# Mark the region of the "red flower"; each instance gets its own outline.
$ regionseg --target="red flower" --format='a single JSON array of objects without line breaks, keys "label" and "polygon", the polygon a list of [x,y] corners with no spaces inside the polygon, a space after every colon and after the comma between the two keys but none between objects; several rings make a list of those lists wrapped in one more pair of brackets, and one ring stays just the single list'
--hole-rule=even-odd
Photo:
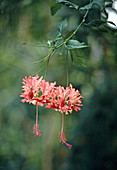
[{"label": "red flower", "polygon": [[21,93],[20,97],[24,97],[25,98],[21,100],[24,104],[24,102],[28,102],[38,106],[43,106],[43,104],[49,103],[49,98],[51,97],[51,93],[53,92],[55,84],[56,84],[56,82],[52,83],[46,82],[47,81],[43,80],[43,77],[38,78],[40,77],[37,75],[34,77],[29,76],[28,79],[25,75],[25,80],[24,78],[22,84],[23,82],[22,90],[25,92]]},{"label": "red flower", "polygon": [[77,110],[81,110],[80,106],[82,106],[82,101],[80,100],[84,97],[81,96],[79,91],[74,89],[70,83],[70,86],[65,89],[63,88],[65,87],[58,86],[60,87],[56,87],[52,94],[51,99],[50,97],[50,102],[45,107],[49,108],[53,108],[57,111],[60,111],[62,114],[62,128],[60,134],[60,141],[66,145],[69,149],[73,146],[69,144],[66,141],[65,135],[63,131],[64,125],[64,112],[67,116],[68,114],[68,113],[72,114],[72,110],[79,111]]},{"label": "red flower", "polygon": [[28,102],[33,104],[36,105],[36,123],[34,126],[33,131],[35,135],[39,137],[41,136],[38,123],[38,106],[43,106],[43,104],[46,104],[45,108],[53,108],[57,111],[60,111],[62,114],[62,127],[60,135],[60,141],[65,144],[66,144],[69,149],[73,146],[69,144],[66,141],[66,139],[63,131],[64,125],[64,113],[67,115],[72,113],[72,110],[79,111],[77,110],[81,110],[82,103],[82,99],[83,97],[81,96],[79,91],[72,87],[71,83],[68,88],[67,86],[65,90],[65,88],[61,86],[55,87],[56,83],[57,82],[52,83],[46,82],[47,81],[43,80],[43,77],[38,78],[40,77],[37,75],[34,77],[29,76],[28,79],[25,75],[25,80],[24,78],[22,83],[23,83],[22,89],[24,92],[19,96],[25,98],[21,100],[24,104],[24,102]]},{"label": "red flower", "polygon": [[71,83],[70,86],[65,89],[63,88],[65,87],[58,86],[60,87],[56,87],[52,94],[51,99],[50,97],[50,101],[47,106],[44,107],[49,108],[53,108],[57,111],[60,111],[62,113],[64,112],[66,114],[70,113],[71,115],[73,109],[74,110],[76,111],[81,110],[80,106],[82,106],[82,101],[80,100],[84,97],[81,96],[79,91],[77,89],[76,91],[74,87],[73,89]]}]

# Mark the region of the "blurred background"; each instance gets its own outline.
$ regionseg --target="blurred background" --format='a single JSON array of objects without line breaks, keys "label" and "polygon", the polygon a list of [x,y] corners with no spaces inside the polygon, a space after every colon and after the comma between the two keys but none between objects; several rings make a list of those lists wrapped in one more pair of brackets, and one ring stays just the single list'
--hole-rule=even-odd
[{"label": "blurred background", "polygon": [[[0,3],[0,170],[116,170],[117,168],[116,161],[117,163],[117,29],[111,25],[109,29],[83,26],[77,33],[76,37],[79,41],[83,41],[89,44],[89,48],[76,51],[77,59],[73,64],[69,56],[69,75],[70,81],[76,89],[79,89],[84,98],[82,110],[78,112],[73,111],[72,115],[65,116],[65,126],[64,130],[68,142],[74,146],[69,150],[65,145],[60,144],[59,139],[59,133],[61,129],[61,114],[53,110],[53,109],[39,108],[39,123],[42,136],[39,138],[33,136],[33,126],[35,122],[35,106],[21,103],[20,93],[21,93],[22,80],[25,76],[34,75],[37,73],[41,76],[45,74],[45,70],[39,71],[42,67],[42,63],[32,63],[46,56],[49,52],[48,48],[38,46],[43,44],[47,46],[47,41],[56,38],[58,31],[57,26],[59,22],[65,18],[68,18],[69,22],[68,32],[77,27],[84,14],[64,6],[57,12],[55,16],[51,16],[50,8],[52,1],[44,0],[1,0]],[[58,85],[66,86],[66,75],[65,56],[62,54],[57,54],[50,60],[46,80],[52,82],[56,81]],[[107,21],[109,16],[109,12],[113,13],[117,18],[117,12],[115,6],[116,1],[107,1],[111,3],[105,12]],[[73,0],[81,6],[87,4],[88,0],[81,0],[77,1]],[[99,11],[94,8],[89,12],[98,15]]]}]

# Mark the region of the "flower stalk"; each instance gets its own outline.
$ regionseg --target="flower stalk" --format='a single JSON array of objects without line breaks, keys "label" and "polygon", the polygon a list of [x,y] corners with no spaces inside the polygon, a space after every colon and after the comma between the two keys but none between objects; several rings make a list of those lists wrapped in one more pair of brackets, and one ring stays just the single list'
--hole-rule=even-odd
[{"label": "flower stalk", "polygon": [[61,141],[63,145],[63,142],[69,149],[73,146],[72,145],[67,143],[66,140],[65,135],[63,131],[64,125],[64,113],[62,113],[62,126],[60,134],[60,143]]},{"label": "flower stalk", "polygon": [[39,126],[38,121],[38,106],[36,106],[36,123],[33,128],[33,134],[34,132],[35,136],[39,137],[43,134],[40,134]]},{"label": "flower stalk", "polygon": [[71,84],[67,87],[65,88],[61,86],[55,86],[56,84],[56,82],[52,83],[50,83],[47,81],[43,80],[43,77],[39,77],[37,74],[35,77],[30,77],[32,76],[26,77],[25,75],[25,80],[24,78],[22,83],[23,83],[22,89],[24,92],[19,96],[25,98],[21,100],[23,103],[26,102],[30,104],[31,103],[35,105],[36,105],[36,123],[33,128],[33,133],[36,134],[34,135],[39,137],[41,136],[38,122],[38,106],[43,107],[41,106],[45,106],[47,108],[54,108],[56,112],[57,111],[61,112],[62,116],[62,126],[60,134],[60,141],[66,145],[69,149],[73,146],[69,144],[68,144],[63,130],[64,128],[64,114],[68,115],[69,113],[71,114],[73,110],[77,111],[81,110],[82,103],[82,99],[83,97],[81,96],[79,91],[74,89]]},{"label": "flower stalk", "polygon": [[[69,41],[76,33],[84,23],[87,15],[88,15],[89,9],[88,9],[85,14],[82,21],[81,22],[71,35],[67,38],[63,40],[64,41],[59,44],[57,40],[57,42],[55,46],[44,46],[47,47],[50,49],[50,53],[46,56],[48,57],[44,57],[44,62],[43,59],[40,60],[33,63],[37,63],[43,61],[43,65],[44,64],[46,63],[46,67],[44,79],[46,78],[48,64],[51,57],[55,54],[56,50],[65,45],[66,45],[67,41]],[[39,72],[42,70],[37,71]]]}]

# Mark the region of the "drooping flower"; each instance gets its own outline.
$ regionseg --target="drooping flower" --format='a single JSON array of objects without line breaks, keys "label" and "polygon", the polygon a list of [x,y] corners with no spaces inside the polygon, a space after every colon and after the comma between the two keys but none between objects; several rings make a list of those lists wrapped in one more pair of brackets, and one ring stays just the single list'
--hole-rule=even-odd
[{"label": "drooping flower", "polygon": [[81,110],[80,106],[82,106],[82,101],[81,101],[83,97],[81,96],[79,91],[72,87],[71,83],[70,86],[65,89],[63,88],[65,87],[60,86],[55,88],[53,95],[52,93],[52,98],[50,98],[50,102],[47,104],[48,105],[44,107],[49,108],[53,108],[57,111],[60,111],[61,113],[65,113],[66,115],[70,113],[71,115],[73,109],[74,110],[76,111]]},{"label": "drooping flower", "polygon": [[22,90],[25,92],[21,93],[20,97],[21,97],[25,98],[21,100],[24,104],[24,102],[28,102],[34,104],[34,105],[43,106],[43,104],[49,103],[49,98],[51,97],[51,93],[53,92],[55,84],[56,84],[56,82],[52,83],[46,82],[47,81],[43,80],[43,77],[38,78],[40,77],[37,75],[34,77],[29,76],[28,79],[25,75],[25,80],[24,78],[22,84],[23,82]]},{"label": "drooping flower", "polygon": [[[26,102],[32,103],[32,104],[36,105],[36,101],[35,98],[38,94],[39,92],[40,82],[41,82],[43,77],[42,77],[39,79],[38,80],[39,76],[37,75],[34,77],[29,76],[28,79],[26,75],[24,80],[23,78],[23,80],[22,85],[23,83],[22,90],[25,92],[21,93],[20,97],[21,97],[25,98],[21,100],[23,103]],[[42,105],[41,103],[40,105]]]},{"label": "drooping flower", "polygon": [[60,111],[62,115],[62,128],[60,134],[60,141],[66,145],[69,149],[73,146],[69,144],[66,141],[65,135],[63,131],[64,125],[64,112],[67,115],[72,113],[72,110],[79,111],[77,110],[81,110],[82,103],[82,99],[83,97],[81,96],[79,91],[72,87],[71,83],[70,86],[65,89],[63,88],[65,87],[60,86],[55,88],[54,93],[52,93],[52,97],[50,98],[50,102],[45,107],[49,108],[53,108],[57,111]]},{"label": "drooping flower", "polygon": [[43,104],[49,103],[49,99],[51,98],[51,93],[53,93],[54,87],[56,83],[57,82],[52,83],[46,82],[47,81],[43,80],[43,77],[38,78],[40,77],[37,75],[34,77],[29,76],[28,79],[25,75],[25,80],[24,78],[22,84],[23,82],[22,90],[25,92],[21,93],[20,97],[21,97],[25,98],[21,100],[23,103],[26,102],[31,103],[35,105],[36,105],[36,123],[33,128],[33,132],[36,136],[40,137],[41,136],[38,123],[38,106],[43,106]]},{"label": "drooping flower", "polygon": [[33,132],[36,136],[40,137],[41,136],[39,128],[38,119],[38,106],[43,106],[44,103],[45,105],[45,107],[48,108],[53,108],[57,111],[61,112],[62,116],[62,128],[60,134],[60,141],[65,144],[69,149],[73,146],[69,144],[66,141],[65,135],[63,131],[64,125],[64,112],[67,116],[70,112],[70,115],[74,109],[76,111],[81,110],[82,102],[82,98],[83,98],[78,90],[75,90],[75,88],[73,88],[71,84],[65,89],[65,88],[61,86],[55,87],[56,83],[57,82],[52,83],[46,82],[47,81],[43,80],[43,77],[38,78],[40,77],[37,75],[34,77],[29,76],[28,79],[25,75],[25,80],[24,78],[22,83],[23,83],[22,89],[24,92],[19,96],[25,98],[21,100],[23,103],[26,102],[36,105],[36,123],[33,128]]}]

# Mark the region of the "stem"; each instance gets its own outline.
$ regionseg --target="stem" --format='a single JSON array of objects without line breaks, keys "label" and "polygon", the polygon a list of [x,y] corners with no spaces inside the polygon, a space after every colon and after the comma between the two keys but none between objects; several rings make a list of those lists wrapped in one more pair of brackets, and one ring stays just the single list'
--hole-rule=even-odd
[{"label": "stem", "polygon": [[41,68],[41,69],[32,74],[32,76],[33,76],[38,73],[42,71],[44,69],[45,65]]},{"label": "stem", "polygon": [[65,43],[72,38],[83,24],[85,21],[85,19],[89,11],[89,9],[88,9],[85,14],[83,18],[83,19],[79,25],[71,35],[71,36],[66,39],[64,43]]},{"label": "stem", "polygon": [[[85,22],[85,19],[89,11],[89,9],[86,12],[84,16],[83,19],[77,28],[75,30],[64,42],[63,42],[55,48],[49,54],[49,55],[46,57],[44,63],[47,61],[46,70],[45,70],[45,76],[44,76],[44,80],[46,78],[46,75],[47,75],[47,67],[48,67],[48,63],[49,63],[50,58],[53,56],[57,49],[66,44],[67,41],[70,40],[76,33],[83,24]],[[67,68],[67,87],[69,82],[69,78],[68,78],[68,68]],[[67,66],[67,67],[69,67]],[[37,61],[38,62],[38,61]],[[68,62],[68,61],[67,61]]]},{"label": "stem", "polygon": [[65,45],[67,41],[71,39],[76,33],[83,24],[85,21],[85,19],[89,11],[89,9],[88,9],[85,14],[83,18],[83,19],[79,25],[75,30],[66,40],[56,47],[56,49],[61,47],[61,46]]},{"label": "stem", "polygon": [[38,106],[36,104],[36,124],[38,124]]},{"label": "stem", "polygon": [[32,43],[27,42],[23,42],[27,45],[29,45],[37,47],[44,47],[48,48],[48,46],[43,44],[41,45],[36,45]]},{"label": "stem", "polygon": [[64,126],[64,113],[62,113],[62,129],[60,130],[63,130]]},{"label": "stem", "polygon": [[33,64],[35,64],[43,61],[47,58],[45,57],[37,61],[33,62]]},{"label": "stem", "polygon": [[67,81],[67,88],[69,84],[69,76],[68,63],[68,52],[66,55],[66,69]]},{"label": "stem", "polygon": [[48,56],[46,58],[44,62],[46,62],[47,61],[45,73],[44,79],[45,79],[47,74],[47,70],[50,58],[53,56],[56,50],[54,50],[56,49],[52,50]]}]

